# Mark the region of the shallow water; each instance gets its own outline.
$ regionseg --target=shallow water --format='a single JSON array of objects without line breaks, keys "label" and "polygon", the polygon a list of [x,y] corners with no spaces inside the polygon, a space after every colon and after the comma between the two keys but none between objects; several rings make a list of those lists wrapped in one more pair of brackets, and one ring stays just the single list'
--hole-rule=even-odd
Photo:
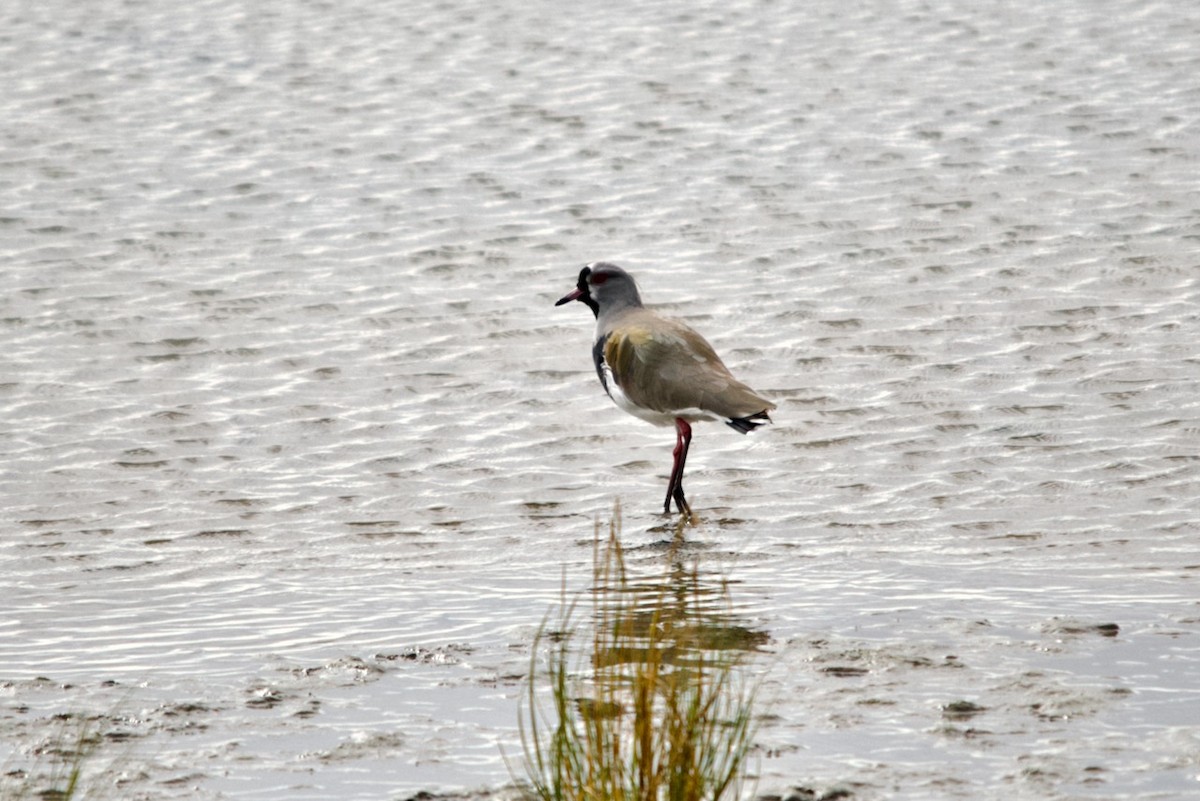
[{"label": "shallow water", "polygon": [[1200,488],[1200,140],[1199,15],[1179,4],[1069,1],[1050,8],[811,3],[796,11],[758,2],[615,4],[578,9],[542,4],[198,2],[185,7],[132,1],[118,5],[22,4],[0,32],[2,329],[0,591],[0,725],[6,770],[26,765],[67,713],[98,715],[104,744],[88,768],[128,798],[388,798],[498,790],[510,779],[500,752],[517,753],[516,709],[535,631],[552,604],[589,584],[593,524],[622,499],[625,543],[639,566],[657,569],[671,434],[624,416],[604,398],[589,361],[591,319],[583,307],[552,308],[585,261],[610,258],[637,274],[647,300],[704,332],[738,375],[779,403],[775,426],[745,438],[719,426],[698,427],[686,486],[703,522],[687,532],[700,568],[729,579],[742,623],[772,638],[755,669],[772,713],[760,732],[759,793],[844,787],[860,798],[1172,798],[1193,795],[1200,779],[1200,621],[1197,493]]}]

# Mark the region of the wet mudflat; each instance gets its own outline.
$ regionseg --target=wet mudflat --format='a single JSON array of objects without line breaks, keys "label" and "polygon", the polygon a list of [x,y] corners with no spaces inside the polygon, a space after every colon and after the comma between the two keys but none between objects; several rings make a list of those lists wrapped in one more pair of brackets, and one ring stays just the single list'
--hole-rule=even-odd
[{"label": "wet mudflat", "polygon": [[646,300],[704,332],[738,375],[777,402],[776,425],[746,438],[719,426],[697,426],[686,487],[702,522],[688,531],[688,558],[732,595],[731,625],[766,636],[751,664],[763,682],[758,793],[847,791],[857,798],[1187,798],[1200,782],[1200,522],[1200,289],[1199,15],[1172,3],[1070,2],[1047,9],[811,4],[793,10],[752,3],[588,7],[210,2],[193,4],[25,5],[0,35],[2,297],[0,619],[0,763],[23,769],[71,716],[91,717],[101,744],[88,766],[121,798],[321,799],[503,794],[533,637],[550,607],[590,582],[593,527],[621,499],[629,561],[650,574],[667,566],[661,505],[673,436],[624,415],[603,397],[589,360],[591,320],[582,307],[552,308],[586,260],[613,259],[638,276]]}]

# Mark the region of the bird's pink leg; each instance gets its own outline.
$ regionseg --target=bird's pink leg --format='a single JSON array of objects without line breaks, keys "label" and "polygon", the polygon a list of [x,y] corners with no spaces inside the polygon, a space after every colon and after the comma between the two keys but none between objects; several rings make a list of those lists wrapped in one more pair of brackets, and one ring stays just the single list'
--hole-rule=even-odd
[{"label": "bird's pink leg", "polygon": [[673,454],[674,459],[672,472],[669,481],[667,494],[664,506],[664,514],[670,514],[670,502],[674,499],[678,511],[691,517],[691,510],[686,500],[682,486],[682,479],[692,433],[689,423],[682,418],[676,418],[675,423],[677,439]]}]

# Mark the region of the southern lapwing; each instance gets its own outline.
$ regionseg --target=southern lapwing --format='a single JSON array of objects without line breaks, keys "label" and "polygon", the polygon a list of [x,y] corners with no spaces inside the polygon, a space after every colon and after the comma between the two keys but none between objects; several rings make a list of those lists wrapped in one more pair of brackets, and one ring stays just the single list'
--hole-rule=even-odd
[{"label": "southern lapwing", "polygon": [[769,421],[768,412],[776,406],[733,377],[709,343],[703,337],[681,321],[663,317],[644,307],[633,276],[612,263],[594,262],[581,269],[576,288],[556,302],[555,306],[578,300],[589,307],[597,319],[593,355],[598,376],[609,397],[624,411],[659,426],[675,426],[677,436],[673,461],[663,512],[669,515],[672,498],[678,511],[693,517],[681,484],[690,442],[692,422],[720,420],[744,434]]}]

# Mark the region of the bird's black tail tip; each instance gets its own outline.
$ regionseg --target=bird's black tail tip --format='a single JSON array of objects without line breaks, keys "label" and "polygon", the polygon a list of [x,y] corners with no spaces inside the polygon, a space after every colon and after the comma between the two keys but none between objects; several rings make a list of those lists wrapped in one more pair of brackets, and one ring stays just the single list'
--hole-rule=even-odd
[{"label": "bird's black tail tip", "polygon": [[771,422],[767,410],[765,410],[740,418],[732,418],[726,421],[728,425],[741,433],[745,434],[764,424]]}]

